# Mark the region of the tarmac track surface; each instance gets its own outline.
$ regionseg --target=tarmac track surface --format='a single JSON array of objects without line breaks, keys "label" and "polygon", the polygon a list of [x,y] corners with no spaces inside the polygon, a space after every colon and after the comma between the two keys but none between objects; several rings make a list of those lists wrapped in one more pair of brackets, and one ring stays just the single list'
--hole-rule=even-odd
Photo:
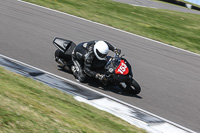
[{"label": "tarmac track surface", "polygon": [[90,85],[84,84],[87,86],[128,103],[150,112],[174,122],[195,131],[200,132],[200,96],[200,55],[195,54],[167,46],[154,41],[123,32],[74,17],[23,3],[13,0],[1,0],[0,5],[0,53],[7,56],[55,74],[75,81],[74,77],[66,72],[60,71],[54,60],[54,51],[57,49],[53,46],[52,41],[56,36],[72,40],[76,43],[93,40],[106,40],[115,46],[121,49],[125,56],[132,66],[134,77],[142,87],[142,91],[138,96],[134,96],[122,93],[112,88],[99,89],[97,85],[93,87]]}]

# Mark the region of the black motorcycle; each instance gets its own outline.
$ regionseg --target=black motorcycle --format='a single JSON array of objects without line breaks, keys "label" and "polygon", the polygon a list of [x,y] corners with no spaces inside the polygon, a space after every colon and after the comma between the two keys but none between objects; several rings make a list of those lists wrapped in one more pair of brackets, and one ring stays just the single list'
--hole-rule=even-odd
[{"label": "black motorcycle", "polygon": [[[124,59],[122,55],[121,57],[118,55],[116,53],[114,57],[108,56],[107,55],[107,59],[104,64],[102,70],[101,68],[101,73],[105,73],[105,77],[102,82],[105,85],[111,85],[115,86],[117,85],[125,91],[134,94],[139,94],[141,90],[141,88],[139,84],[133,79],[133,76],[131,66],[125,58]],[[64,39],[60,38],[55,38],[53,42],[54,45],[58,48],[55,52],[55,61],[60,64],[63,68],[69,71],[71,71],[71,66],[74,65],[72,59],[72,52],[76,45],[75,43],[69,40]]]}]

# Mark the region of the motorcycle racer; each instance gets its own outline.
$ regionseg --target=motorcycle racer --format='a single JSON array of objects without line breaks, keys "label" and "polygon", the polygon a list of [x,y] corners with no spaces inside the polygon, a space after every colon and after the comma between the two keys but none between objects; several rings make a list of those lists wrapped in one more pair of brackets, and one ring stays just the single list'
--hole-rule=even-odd
[{"label": "motorcycle racer", "polygon": [[72,53],[72,60],[74,64],[71,69],[75,77],[78,81],[83,82],[85,81],[87,76],[97,78],[95,79],[103,80],[105,75],[95,72],[93,68],[97,68],[104,67],[107,61],[106,62],[106,57],[110,50],[114,52],[119,55],[121,52],[121,50],[114,47],[109,43],[107,41],[103,41],[99,40],[98,41],[94,41],[86,42],[81,43],[75,47]]}]

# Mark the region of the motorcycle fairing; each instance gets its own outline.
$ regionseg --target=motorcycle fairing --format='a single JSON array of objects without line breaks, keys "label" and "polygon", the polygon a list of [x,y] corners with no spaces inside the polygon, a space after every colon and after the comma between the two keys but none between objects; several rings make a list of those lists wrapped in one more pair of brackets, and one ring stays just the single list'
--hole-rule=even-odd
[{"label": "motorcycle fairing", "polygon": [[121,75],[127,75],[129,72],[129,70],[125,62],[123,61],[125,60],[121,60],[120,64],[119,65],[115,70],[115,73]]}]

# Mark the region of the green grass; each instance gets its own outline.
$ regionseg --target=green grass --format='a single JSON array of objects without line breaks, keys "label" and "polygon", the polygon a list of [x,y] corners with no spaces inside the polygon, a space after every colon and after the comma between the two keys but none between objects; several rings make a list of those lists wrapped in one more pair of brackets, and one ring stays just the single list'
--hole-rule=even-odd
[{"label": "green grass", "polygon": [[178,47],[188,50],[193,52],[200,53],[200,24],[199,26],[200,19],[200,15],[187,13],[178,12],[166,10],[149,8],[141,7],[135,7],[127,4],[119,3],[109,0],[49,0],[24,0],[26,1],[54,9],[71,14],[84,18],[110,26],[130,32],[156,40]]},{"label": "green grass", "polygon": [[130,133],[145,133],[145,131],[134,126],[110,114],[83,103],[76,101],[73,97],[62,92],[56,89],[51,88],[43,84],[33,80],[14,73],[8,71],[0,67],[0,128],[0,132],[5,133],[28,133],[32,132],[45,133],[62,133],[100,133],[119,133],[123,132]]}]

